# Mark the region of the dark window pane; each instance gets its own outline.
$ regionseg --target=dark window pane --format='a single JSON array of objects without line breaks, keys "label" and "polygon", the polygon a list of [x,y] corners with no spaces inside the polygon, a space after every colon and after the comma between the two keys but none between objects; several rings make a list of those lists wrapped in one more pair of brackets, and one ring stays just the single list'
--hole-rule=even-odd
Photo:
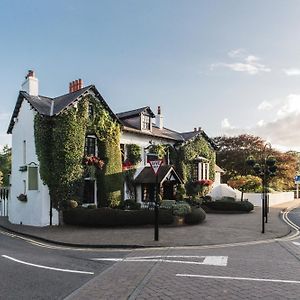
[{"label": "dark window pane", "polygon": [[28,190],[38,190],[38,168],[36,167],[30,167],[29,165],[28,170]]}]

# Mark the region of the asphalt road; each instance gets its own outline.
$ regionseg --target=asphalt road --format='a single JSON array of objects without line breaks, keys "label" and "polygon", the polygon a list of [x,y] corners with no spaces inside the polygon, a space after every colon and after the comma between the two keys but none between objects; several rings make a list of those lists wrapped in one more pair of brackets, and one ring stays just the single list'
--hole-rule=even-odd
[{"label": "asphalt road", "polygon": [[[129,253],[126,251],[104,251],[63,250],[55,247],[53,249],[40,245],[33,244],[20,238],[12,237],[1,230],[0,233],[0,299],[63,299],[71,293],[108,268],[116,262],[110,261],[94,261],[90,258],[99,257],[113,256],[122,257]],[[87,273],[73,273],[76,271],[89,272]]]},{"label": "asphalt road", "polygon": [[[300,240],[299,235],[292,238],[284,238],[271,241],[246,243],[235,245],[221,245],[213,246],[127,250],[103,250],[71,249],[34,242],[0,231],[0,299],[62,299],[69,300],[102,299],[116,300],[127,299],[131,300],[136,299],[237,299],[299,299],[300,291]],[[300,208],[289,214],[290,219],[300,226]]]}]

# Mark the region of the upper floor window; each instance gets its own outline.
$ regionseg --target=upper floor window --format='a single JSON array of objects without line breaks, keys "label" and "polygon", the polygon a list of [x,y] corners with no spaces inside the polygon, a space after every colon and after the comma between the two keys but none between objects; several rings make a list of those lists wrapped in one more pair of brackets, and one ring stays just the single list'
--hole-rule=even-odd
[{"label": "upper floor window", "polygon": [[27,149],[26,144],[26,140],[23,140],[23,163],[25,166],[26,162],[26,155],[27,153],[25,152],[27,151],[26,147]]},{"label": "upper floor window", "polygon": [[94,108],[93,104],[89,103],[88,110],[88,115],[90,119],[93,119],[94,117]]},{"label": "upper floor window", "polygon": [[90,155],[96,156],[96,137],[94,136],[87,136],[85,140],[85,155],[89,156]]},{"label": "upper floor window", "polygon": [[151,121],[150,116],[146,115],[142,115],[142,129],[145,130],[149,130],[151,129],[150,124]]},{"label": "upper floor window", "polygon": [[209,179],[209,163],[205,162],[196,162],[193,166],[193,179],[196,180],[205,180]]},{"label": "upper floor window", "polygon": [[126,162],[125,161],[125,145],[124,144],[120,144],[121,156],[122,163]]}]

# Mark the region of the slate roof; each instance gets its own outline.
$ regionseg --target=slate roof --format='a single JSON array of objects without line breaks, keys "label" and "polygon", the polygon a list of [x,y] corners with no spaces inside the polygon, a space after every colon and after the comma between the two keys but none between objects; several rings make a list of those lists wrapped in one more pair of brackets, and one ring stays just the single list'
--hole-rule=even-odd
[{"label": "slate roof", "polygon": [[[154,184],[156,183],[156,177],[151,167],[144,167],[144,168],[135,179],[134,182],[139,184],[143,183]],[[158,174],[158,183],[161,183],[170,172],[172,172],[175,177],[177,178],[178,182],[182,183],[182,181],[181,179],[172,166],[168,165],[164,165],[160,167]]]},{"label": "slate roof", "polygon": [[119,113],[116,114],[119,119],[126,119],[131,118],[135,116],[137,116],[146,111],[147,111],[153,119],[155,116],[149,106],[145,106],[137,109],[132,110]]},{"label": "slate roof", "polygon": [[12,133],[12,130],[15,123],[15,118],[18,116],[20,108],[24,99],[28,101],[28,102],[35,111],[41,115],[48,116],[54,116],[59,114],[63,111],[73,106],[73,104],[80,100],[83,96],[93,92],[102,104],[108,111],[112,117],[120,123],[120,122],[116,115],[112,111],[94,85],[90,85],[77,91],[53,98],[42,96],[33,96],[24,91],[20,91],[10,122],[7,132],[8,134]]}]

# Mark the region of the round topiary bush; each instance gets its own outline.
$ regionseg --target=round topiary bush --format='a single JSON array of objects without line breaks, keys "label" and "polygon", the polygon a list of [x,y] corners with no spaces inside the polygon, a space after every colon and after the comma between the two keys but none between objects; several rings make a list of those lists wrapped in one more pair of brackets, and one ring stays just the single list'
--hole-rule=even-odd
[{"label": "round topiary bush", "polygon": [[191,212],[185,215],[184,219],[184,223],[189,225],[193,225],[201,223],[205,220],[206,216],[206,215],[205,211],[201,208],[192,208]]},{"label": "round topiary bush", "polygon": [[174,204],[172,211],[173,211],[173,215],[176,216],[183,217],[187,214],[191,212],[191,206],[187,203],[183,201],[181,202],[177,202],[175,206]]},{"label": "round topiary bush", "polygon": [[220,211],[229,212],[247,212],[247,213],[253,210],[254,209],[254,205],[251,202],[247,201],[239,201],[231,202],[220,200],[219,201],[215,201],[207,203],[206,202],[204,206],[203,204],[203,208],[205,211],[207,207],[210,210]]}]

